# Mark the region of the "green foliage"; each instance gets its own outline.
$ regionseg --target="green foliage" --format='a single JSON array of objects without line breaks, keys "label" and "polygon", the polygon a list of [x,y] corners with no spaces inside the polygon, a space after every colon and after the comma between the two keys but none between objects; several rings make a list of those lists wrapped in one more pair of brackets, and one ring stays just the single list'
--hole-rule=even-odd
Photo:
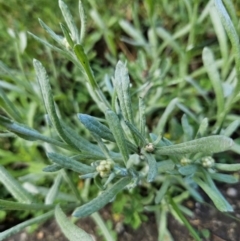
[{"label": "green foliage", "polygon": [[[63,1],[59,0],[59,4],[65,23],[60,25],[62,31],[61,36],[39,19],[41,26],[56,43],[49,42],[30,33],[32,37],[46,47],[49,52],[56,52],[73,65],[74,70],[68,74],[73,79],[81,79],[71,84],[82,86],[77,91],[83,93],[78,100],[90,99],[89,104],[95,102],[93,113],[76,101],[71,88],[60,88],[63,84],[55,65],[51,67],[34,59],[33,64],[37,81],[28,82],[20,62],[21,74],[16,74],[0,62],[1,75],[7,80],[0,82],[0,100],[1,106],[0,121],[2,138],[11,138],[17,136],[32,144],[29,148],[42,147],[48,158],[44,165],[44,178],[50,177],[52,181],[44,188],[37,183],[41,177],[36,170],[18,181],[5,167],[0,166],[0,181],[16,201],[0,199],[0,209],[5,210],[39,210],[48,212],[28,220],[0,234],[1,240],[32,224],[48,219],[54,215],[65,236],[70,240],[93,240],[90,236],[70,222],[60,207],[73,211],[73,216],[80,218],[92,215],[93,220],[99,225],[106,240],[113,240],[113,235],[108,229],[97,212],[110,202],[113,202],[113,210],[123,216],[125,223],[137,229],[147,217],[143,214],[144,208],[155,213],[160,230],[159,241],[171,236],[166,227],[168,211],[187,227],[192,236],[197,240],[202,240],[183,215],[191,215],[191,211],[181,205],[182,201],[191,196],[202,203],[203,199],[196,188],[199,187],[209,196],[216,208],[223,212],[232,212],[233,208],[217,188],[215,181],[234,183],[238,181],[233,175],[221,173],[239,171],[239,163],[230,163],[231,155],[215,155],[230,150],[239,154],[238,141],[230,138],[238,129],[240,122],[235,110],[239,99],[239,66],[240,60],[236,21],[232,22],[221,0],[215,0],[216,9],[212,11],[212,3],[206,5],[202,15],[198,17],[199,0],[195,4],[184,1],[178,4],[187,9],[189,19],[172,34],[159,22],[157,14],[158,4],[153,1],[144,1],[147,17],[143,22],[146,28],[147,38],[140,27],[139,13],[133,11],[132,23],[117,16],[112,18],[109,24],[100,18],[95,1],[91,1],[92,9],[89,13],[102,32],[90,41],[85,33],[85,17],[83,3],[79,0],[79,8],[81,27],[79,31],[69,8]],[[203,42],[202,62],[203,66],[191,67],[191,62],[200,56],[198,37],[197,27],[201,26],[208,13],[219,40],[220,54]],[[119,21],[119,26],[129,37],[124,37],[121,45],[124,50],[127,43],[136,46],[134,55],[135,61],[124,63],[125,57],[120,54],[117,60],[117,47],[114,43],[112,26]],[[92,47],[97,41],[102,35],[110,52],[104,55],[111,66],[116,65],[115,69],[100,70],[103,67],[93,60]],[[94,197],[90,196],[90,179],[93,179],[99,191]],[[174,6],[163,0],[162,14]],[[6,155],[8,160],[5,164],[14,163],[8,151],[2,151],[0,156]],[[81,192],[77,188],[77,180],[73,176],[78,174],[83,185]],[[226,38],[226,32],[230,39],[235,55],[231,55]],[[148,195],[144,199],[136,190],[147,189]],[[43,159],[43,154],[36,149],[36,155],[32,153],[32,158]],[[228,0],[226,7],[234,20],[234,13]],[[52,68],[54,81],[47,72]],[[216,101],[209,97],[209,91],[214,94]],[[180,38],[188,36],[187,43]],[[180,13],[177,17],[186,21]],[[226,63],[229,54],[231,64]],[[214,18],[219,18],[219,27]],[[128,189],[128,194],[124,194],[123,189]],[[133,7],[140,7],[137,2]]]}]

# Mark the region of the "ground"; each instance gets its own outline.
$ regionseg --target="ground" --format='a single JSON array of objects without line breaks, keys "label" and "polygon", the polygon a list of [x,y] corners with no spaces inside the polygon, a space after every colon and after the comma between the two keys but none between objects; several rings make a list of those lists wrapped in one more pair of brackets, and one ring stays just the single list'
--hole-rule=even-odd
[{"label": "ground", "polygon": [[[194,211],[194,217],[189,220],[193,227],[205,235],[204,241],[240,241],[240,184],[236,184],[231,186],[226,185],[222,186],[221,190],[225,195],[234,208],[234,213],[230,214],[232,217],[227,214],[219,212],[210,205],[204,205],[188,200],[185,204]],[[157,226],[153,215],[148,213],[147,212],[148,221],[144,222],[138,230],[134,230],[127,226],[115,223],[115,230],[118,231],[118,241],[157,241]],[[24,231],[6,240],[7,241],[52,241],[56,240],[61,241],[68,241],[61,232],[54,220],[50,220],[44,224],[33,234],[28,234]],[[170,216],[168,224],[169,229],[175,241],[195,241],[189,234],[187,229],[176,221],[173,217]],[[91,218],[85,218],[80,220],[77,224],[86,231],[91,234],[97,234],[98,232],[95,224]],[[101,213],[104,218],[109,217],[109,207],[101,211]],[[97,241],[103,241],[100,236],[95,236]],[[237,221],[234,217],[238,219]]]}]

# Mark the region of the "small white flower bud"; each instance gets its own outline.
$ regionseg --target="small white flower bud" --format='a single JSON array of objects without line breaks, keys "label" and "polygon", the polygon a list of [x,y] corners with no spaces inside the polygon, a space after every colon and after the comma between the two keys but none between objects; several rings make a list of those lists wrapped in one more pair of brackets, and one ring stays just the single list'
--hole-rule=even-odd
[{"label": "small white flower bud", "polygon": [[210,168],[211,167],[215,164],[215,160],[210,156],[208,156],[203,158],[202,157],[201,163],[202,161],[202,166],[206,168]]},{"label": "small white flower bud", "polygon": [[149,143],[145,146],[145,150],[150,153],[154,152],[155,149],[153,143]]},{"label": "small white flower bud", "polygon": [[180,162],[182,166],[185,166],[190,164],[191,162],[191,160],[185,157],[183,157]]}]

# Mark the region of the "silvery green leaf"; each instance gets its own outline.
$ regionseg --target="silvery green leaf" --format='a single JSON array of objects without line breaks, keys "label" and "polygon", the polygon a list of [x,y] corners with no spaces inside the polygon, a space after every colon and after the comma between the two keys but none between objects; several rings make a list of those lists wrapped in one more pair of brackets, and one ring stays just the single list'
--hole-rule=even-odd
[{"label": "silvery green leaf", "polygon": [[45,167],[44,167],[42,171],[47,172],[54,172],[58,171],[62,169],[62,166],[61,166],[57,164],[51,164],[53,165],[49,165]]},{"label": "silvery green leaf", "polygon": [[[200,178],[194,177],[194,181],[202,188],[213,202],[218,209],[222,212],[232,212],[233,210],[233,208],[231,206],[218,190],[215,185],[213,186],[214,185],[208,186],[210,185],[206,183],[201,180]],[[214,184],[213,181],[212,183]]]},{"label": "silvery green leaf", "polygon": [[196,138],[200,138],[205,136],[207,132],[208,126],[208,118],[204,118],[201,122],[198,130],[196,136]]},{"label": "silvery green leaf", "polygon": [[77,186],[76,185],[76,184],[72,178],[71,174],[70,176],[69,173],[65,170],[60,171],[62,172],[62,176],[64,180],[68,185],[70,188],[72,192],[79,201],[82,200],[80,194],[80,193]]},{"label": "silvery green leaf", "polygon": [[30,204],[16,202],[10,201],[8,201],[0,199],[0,209],[3,210],[23,210],[27,211],[38,210],[48,210],[53,208],[55,206],[53,205],[47,205],[36,203],[28,203]]},{"label": "silvery green leaf", "polygon": [[173,161],[171,160],[165,160],[167,161],[163,161],[157,162],[157,167],[159,172],[163,173],[165,172],[172,171],[175,167],[175,165]]},{"label": "silvery green leaf", "polygon": [[154,180],[158,172],[157,163],[155,158],[154,155],[144,152],[144,156],[146,157],[148,164],[149,168],[147,180],[149,182],[155,181]]},{"label": "silvery green leaf", "polygon": [[106,159],[112,160],[111,159],[111,158],[109,154],[109,151],[107,147],[102,140],[97,134],[93,133],[91,133],[95,140],[97,141],[98,145],[100,148]]},{"label": "silvery green leaf", "polygon": [[83,45],[77,44],[74,47],[74,51],[76,55],[77,59],[78,59],[82,66],[85,71],[89,81],[89,83],[93,89],[97,89],[98,87],[97,83],[96,82],[91,68],[86,54],[82,46]]},{"label": "silvery green leaf", "polygon": [[156,128],[156,132],[162,134],[164,130],[166,124],[169,117],[172,113],[176,106],[176,104],[178,101],[178,99],[176,98],[172,100],[170,101],[172,102],[170,102],[162,115],[161,117],[160,115],[160,119]]},{"label": "silvery green leaf", "polygon": [[[47,188],[40,186],[33,185],[32,183],[26,182],[23,185],[24,189],[29,190],[27,191],[33,194],[33,195],[37,195],[37,194],[41,196],[42,197],[46,197],[47,193],[49,192],[49,188]],[[66,193],[59,191],[57,194],[56,199],[58,199],[65,202],[71,202],[76,203],[78,201],[75,195],[69,194],[71,193]]]},{"label": "silvery green leaf", "polygon": [[54,215],[54,211],[50,211],[46,213],[37,217],[30,219],[19,224],[0,233],[0,239],[1,241],[5,240],[12,235],[13,235],[19,232],[25,228],[29,226],[34,224],[38,224],[47,220],[53,216]]},{"label": "silvery green leaf", "polygon": [[98,146],[91,143],[87,140],[82,137],[76,133],[76,131],[69,126],[67,125],[62,121],[60,121],[62,127],[64,131],[74,145],[80,150],[85,153],[90,153],[93,155],[102,155],[102,153]]},{"label": "silvery green leaf", "polygon": [[128,127],[132,134],[133,136],[134,134],[135,138],[140,145],[141,146],[145,146],[147,143],[144,137],[134,125],[127,121],[125,121],[125,123]]},{"label": "silvery green leaf", "polygon": [[79,218],[88,216],[97,211],[103,207],[108,203],[121,191],[131,182],[132,178],[128,177],[126,177],[121,179],[114,184],[108,189],[107,190],[102,192],[100,195],[89,202],[81,206],[74,211],[73,216]]},{"label": "silvery green leaf", "polygon": [[47,153],[48,158],[52,160],[55,164],[56,163],[64,168],[69,169],[82,174],[87,174],[95,171],[95,168],[91,166],[86,165],[73,159],[66,156],[60,155],[62,154],[52,153]]},{"label": "silvery green leaf", "polygon": [[197,165],[191,164],[193,165],[189,164],[191,165],[183,166],[178,169],[179,173],[186,176],[194,174],[198,169]]},{"label": "silvery green leaf", "polygon": [[155,199],[155,204],[159,204],[163,198],[167,191],[169,186],[171,185],[171,183],[169,179],[166,179],[162,184],[159,190],[157,191]]},{"label": "silvery green leaf", "polygon": [[50,27],[48,27],[40,18],[38,19],[40,24],[47,33],[57,42],[62,45],[63,43],[63,38],[55,33]]},{"label": "silvery green leaf", "polygon": [[[108,127],[104,125],[95,118],[89,115],[83,114],[78,114],[78,117],[82,124],[90,131],[96,134],[102,138],[109,141],[116,142],[112,133]],[[133,144],[127,140],[126,141],[128,148],[134,152],[137,152],[137,147]]]},{"label": "silvery green leaf", "polygon": [[71,37],[69,33],[67,28],[62,24],[60,24],[60,26],[64,35],[64,36],[66,40],[69,45],[68,48],[70,46],[73,50],[74,46],[74,42]]},{"label": "silvery green leaf", "polygon": [[130,87],[130,82],[127,67],[120,61],[119,60],[116,66],[114,81],[113,81],[117,94],[124,119],[128,121],[133,124],[133,113],[131,103],[131,99],[129,87]]},{"label": "silvery green leaf", "polygon": [[232,122],[224,131],[224,135],[229,137],[230,136],[239,128],[240,124],[240,120],[236,120]]},{"label": "silvery green leaf", "polygon": [[25,139],[30,141],[34,141],[39,140],[44,141],[49,143],[67,149],[71,149],[64,143],[56,140],[42,135],[37,131],[33,129],[32,129],[27,126],[14,122],[11,120],[7,118],[0,115],[0,125],[4,126],[6,129]]},{"label": "silvery green leaf", "polygon": [[217,181],[226,183],[233,184],[238,182],[238,178],[234,177],[236,176],[226,174],[218,173],[210,173],[211,178]]},{"label": "silvery green leaf", "polygon": [[82,43],[85,35],[86,18],[85,15],[83,5],[81,0],[79,0],[79,10],[80,22],[81,26],[80,33],[80,43]]},{"label": "silvery green leaf", "polygon": [[1,86],[0,87],[0,107],[1,105],[4,109],[9,115],[10,116],[17,121],[20,121],[21,120],[21,116],[19,112],[13,103],[9,100],[7,96],[3,90]]},{"label": "silvery green leaf", "polygon": [[193,129],[191,125],[189,124],[188,119],[186,115],[187,114],[184,114],[181,119],[181,122],[184,134],[184,141],[187,141],[192,140],[193,133]]},{"label": "silvery green leaf", "polygon": [[62,12],[62,14],[69,29],[70,30],[73,41],[77,42],[75,43],[80,43],[80,37],[74,20],[67,5],[61,0],[58,1],[59,5],[59,6]]},{"label": "silvery green leaf", "polygon": [[0,164],[0,181],[10,193],[14,198],[20,202],[25,203],[31,203],[33,202],[33,198],[32,197],[22,186],[6,169],[2,166]]},{"label": "silvery green leaf", "polygon": [[216,163],[214,166],[215,168],[222,171],[229,172],[239,171],[240,169],[240,163],[236,164],[228,164],[220,163]]},{"label": "silvery green leaf", "polygon": [[38,60],[34,59],[33,62],[37,77],[39,85],[41,90],[42,96],[47,113],[48,114],[52,124],[60,137],[63,140],[68,144],[73,147],[77,149],[79,149],[75,142],[73,142],[70,138],[71,136],[66,132],[64,132],[59,119],[56,112],[55,105],[53,98],[52,90],[49,81],[48,76],[45,69],[42,65]]},{"label": "silvery green leaf", "polygon": [[229,54],[227,38],[226,33],[222,24],[219,16],[215,7],[211,7],[210,11],[210,15],[213,26],[217,37],[221,53],[222,58],[224,62],[223,63],[223,70],[225,69],[226,71],[226,66],[228,70],[228,67],[227,62],[229,58]]},{"label": "silvery green leaf", "polygon": [[110,141],[115,142],[115,141],[114,137],[109,128],[101,123],[93,117],[89,115],[85,114],[78,114],[78,117],[81,122],[89,131],[94,133],[96,134],[102,138]]},{"label": "silvery green leaf", "polygon": [[216,96],[218,111],[218,115],[219,115],[223,112],[224,108],[224,98],[222,84],[216,63],[212,52],[209,48],[205,47],[203,50],[202,56],[203,60],[204,66],[205,67],[212,85]]},{"label": "silvery green leaf", "polygon": [[138,45],[146,45],[147,43],[144,37],[141,32],[136,29],[133,25],[128,22],[124,20],[120,20],[119,25],[120,23],[121,28],[130,36],[133,38]]},{"label": "silvery green leaf", "polygon": [[[224,27],[231,42],[233,48],[232,50],[233,52],[235,57],[237,76],[240,76],[240,54],[239,37],[237,32],[221,0],[215,0],[215,5],[216,7],[222,23]],[[229,97],[233,99],[239,92],[240,88],[240,81],[237,81],[237,84],[234,89],[234,94]],[[227,4],[228,7],[231,5]]]},{"label": "silvery green leaf", "polygon": [[161,155],[181,155],[197,153],[203,153],[206,155],[214,153],[222,152],[230,149],[233,144],[233,140],[225,136],[220,135],[217,135],[213,136],[205,137],[191,141],[185,142],[183,143],[170,146],[160,147],[156,147],[156,149],[155,153]]},{"label": "silvery green leaf", "polygon": [[238,144],[235,142],[231,149],[231,151],[235,152],[236,153],[240,154],[240,144]]},{"label": "silvery green leaf", "polygon": [[63,56],[67,56],[65,51],[59,48],[54,46],[55,45],[52,45],[46,41],[29,32],[27,33],[34,38],[36,40],[45,46],[63,55]]},{"label": "silvery green leaf", "polygon": [[[157,27],[156,30],[157,35],[161,38],[166,42],[167,42],[168,46],[171,46],[176,52],[177,53],[182,57],[183,57],[183,51],[178,42],[174,39],[172,35],[167,32],[166,29],[165,29],[161,27]],[[162,43],[162,48],[165,47]]]},{"label": "silvery green leaf", "polygon": [[53,202],[54,202],[61,184],[62,179],[62,175],[61,172],[58,172],[58,173],[54,180],[53,184],[49,190],[45,198],[45,203],[46,205],[53,204]]},{"label": "silvery green leaf", "polygon": [[140,132],[145,139],[146,135],[145,137],[146,133],[145,135],[146,122],[145,107],[145,106],[143,98],[139,97],[139,120]]},{"label": "silvery green leaf", "polygon": [[62,231],[69,241],[93,241],[93,238],[87,233],[83,230],[78,227],[71,222],[70,221],[66,216],[61,209],[59,205],[57,205],[55,209],[55,217],[58,224]]},{"label": "silvery green leaf", "polygon": [[199,122],[199,121],[195,113],[188,108],[185,104],[178,102],[177,101],[176,106],[186,114],[197,123]]},{"label": "silvery green leaf", "polygon": [[109,125],[111,132],[112,132],[115,139],[118,147],[122,155],[125,164],[125,166],[129,158],[129,155],[126,143],[124,136],[123,130],[121,126],[120,122],[117,115],[111,110],[107,110],[105,113],[106,119]]}]

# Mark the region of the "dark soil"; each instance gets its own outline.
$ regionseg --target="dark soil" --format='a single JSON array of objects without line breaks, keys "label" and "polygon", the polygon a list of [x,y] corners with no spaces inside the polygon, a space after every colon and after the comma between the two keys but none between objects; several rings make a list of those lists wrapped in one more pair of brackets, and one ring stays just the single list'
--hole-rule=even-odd
[{"label": "dark soil", "polygon": [[[225,186],[222,187],[223,193],[234,208],[234,213],[230,214],[232,217],[225,213],[221,213],[215,209],[214,209],[212,205],[205,205],[194,202],[190,200],[186,202],[186,205],[194,211],[194,217],[189,220],[193,227],[204,237],[202,241],[240,241],[240,222],[234,218],[240,219],[240,184],[231,185],[231,187]],[[133,230],[132,228],[121,223],[114,223],[114,229],[118,236],[117,241],[157,241],[158,233],[157,226],[153,214],[147,213],[148,221],[144,222],[138,230]],[[39,227],[37,231],[33,234],[29,234],[24,231],[6,240],[7,241],[56,241],[54,240],[63,241],[68,241],[61,232],[54,220],[50,220]],[[168,227],[175,241],[195,241],[190,235],[187,229],[176,221],[173,217],[169,216],[168,223]],[[99,232],[94,222],[91,218],[85,218],[78,221],[77,225],[94,236],[97,241],[104,241]],[[106,220],[110,218],[111,220],[111,215],[108,207],[101,211],[102,217]]]}]

